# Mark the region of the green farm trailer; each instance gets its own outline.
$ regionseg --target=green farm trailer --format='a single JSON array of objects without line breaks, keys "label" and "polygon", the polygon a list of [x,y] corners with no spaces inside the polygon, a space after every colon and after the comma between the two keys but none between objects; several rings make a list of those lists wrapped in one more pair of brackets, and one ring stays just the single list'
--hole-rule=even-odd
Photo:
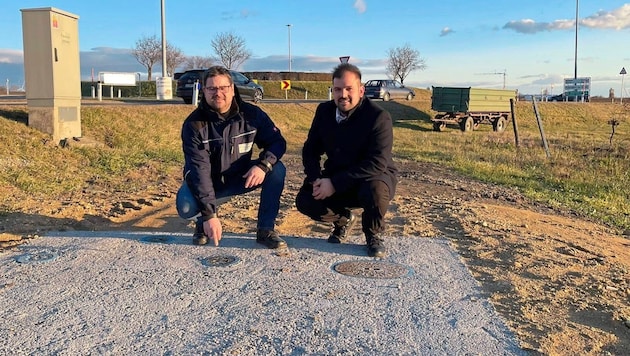
[{"label": "green farm trailer", "polygon": [[457,124],[462,131],[472,131],[480,124],[493,124],[493,131],[503,132],[508,124],[511,113],[511,108],[510,99],[515,99],[517,93],[513,90],[489,89],[465,87],[432,87],[432,95],[431,110],[438,112],[432,120],[434,131],[443,131],[447,124]]}]

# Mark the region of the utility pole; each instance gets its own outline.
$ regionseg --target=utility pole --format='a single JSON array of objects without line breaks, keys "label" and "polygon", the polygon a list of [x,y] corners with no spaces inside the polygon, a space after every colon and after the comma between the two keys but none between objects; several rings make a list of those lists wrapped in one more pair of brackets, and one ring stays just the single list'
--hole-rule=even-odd
[{"label": "utility pole", "polygon": [[287,24],[286,26],[288,27],[288,44],[289,62],[289,72],[291,72],[292,59],[291,56],[291,24]]}]

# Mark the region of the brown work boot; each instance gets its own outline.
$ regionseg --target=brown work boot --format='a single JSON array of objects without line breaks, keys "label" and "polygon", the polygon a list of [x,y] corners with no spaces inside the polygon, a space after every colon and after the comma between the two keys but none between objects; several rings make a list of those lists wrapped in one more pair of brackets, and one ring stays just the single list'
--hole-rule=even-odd
[{"label": "brown work boot", "polygon": [[345,223],[334,222],[334,228],[332,232],[327,241],[330,243],[334,243],[338,244],[343,242],[346,240],[348,232],[350,231],[358,219],[354,214],[350,213],[350,217],[344,219]]},{"label": "brown work boot", "polygon": [[284,240],[280,238],[277,232],[273,230],[258,229],[256,236],[256,241],[262,244],[271,249],[287,248],[287,244]]}]

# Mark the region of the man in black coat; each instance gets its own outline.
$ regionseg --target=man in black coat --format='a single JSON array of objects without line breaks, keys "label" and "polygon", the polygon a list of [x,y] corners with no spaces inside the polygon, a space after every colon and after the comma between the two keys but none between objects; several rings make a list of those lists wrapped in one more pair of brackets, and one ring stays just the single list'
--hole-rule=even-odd
[{"label": "man in black coat", "polygon": [[[176,204],[179,215],[183,218],[198,220],[193,238],[193,244],[204,245],[211,238],[217,246],[222,236],[222,227],[218,212],[218,206],[233,196],[261,188],[257,227],[257,242],[265,245],[270,248],[287,248],[286,242],[280,238],[274,228],[279,209],[279,202],[284,186],[286,169],[280,160],[286,151],[286,141],[267,114],[257,106],[242,101],[234,84],[229,71],[225,67],[215,66],[208,69],[203,76],[203,96],[199,107],[191,113],[183,123],[181,136],[185,161],[184,172],[184,183],[178,192]],[[254,145],[261,149],[258,159],[252,159]]]},{"label": "man in black coat", "polygon": [[[296,199],[296,204],[299,211],[317,221],[331,222],[334,228],[327,242],[339,243],[344,241],[349,230],[357,218],[352,213],[352,208],[362,208],[362,230],[365,235],[369,257],[384,257],[386,250],[382,234],[385,228],[384,217],[395,192],[397,170],[392,159],[393,131],[391,118],[388,112],[377,106],[364,96],[364,88],[361,82],[361,72],[355,65],[344,63],[336,67],[333,73],[333,101],[323,103],[318,106],[302,152],[302,158],[306,177]],[[325,154],[326,158],[322,168],[320,162]]]}]

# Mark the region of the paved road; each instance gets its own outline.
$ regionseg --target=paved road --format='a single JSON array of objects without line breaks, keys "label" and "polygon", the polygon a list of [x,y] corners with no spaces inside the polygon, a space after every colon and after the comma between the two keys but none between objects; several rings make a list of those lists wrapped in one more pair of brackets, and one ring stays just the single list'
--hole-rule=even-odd
[{"label": "paved road", "polygon": [[[185,104],[181,98],[176,97],[171,100],[159,100],[152,98],[104,98],[100,101],[92,98],[82,98],[81,103],[82,106],[124,105],[188,105],[193,106],[190,104]],[[0,95],[0,105],[27,105],[27,101],[25,95],[15,95],[5,96]],[[293,100],[277,99],[264,99],[263,103],[318,103],[326,101],[322,99],[297,99]]]}]

